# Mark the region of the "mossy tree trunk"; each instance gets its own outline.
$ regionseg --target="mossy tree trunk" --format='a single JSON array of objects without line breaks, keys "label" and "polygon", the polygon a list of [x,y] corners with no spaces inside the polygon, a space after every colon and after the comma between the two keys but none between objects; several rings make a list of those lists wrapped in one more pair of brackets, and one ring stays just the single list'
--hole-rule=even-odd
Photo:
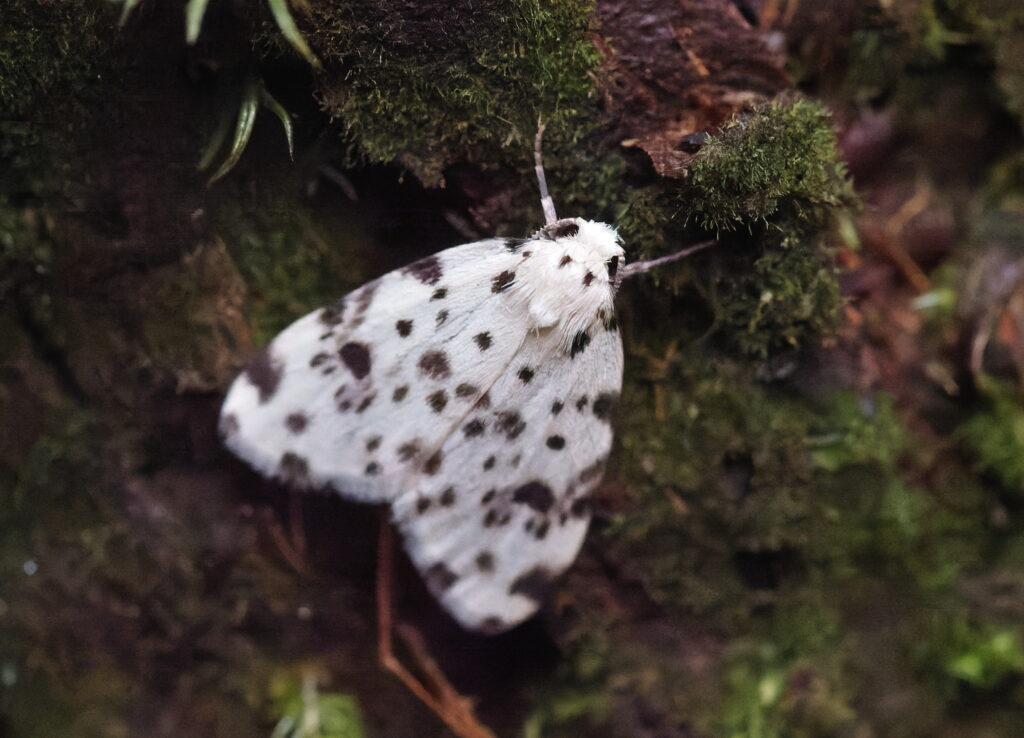
[{"label": "mossy tree trunk", "polygon": [[[376,665],[373,588],[377,512],[330,497],[300,497],[255,475],[220,448],[215,421],[224,389],[252,352],[295,318],[387,270],[474,236],[529,234],[541,220],[531,170],[535,126],[545,121],[548,176],[560,213],[615,222],[632,258],[658,256],[713,235],[719,245],[619,294],[628,365],[616,446],[584,552],[540,617],[500,638],[465,634],[434,604],[409,566],[401,572],[399,611],[425,635],[443,668],[500,736],[1013,736],[1024,718],[1024,442],[1021,233],[1020,12],[996,2],[837,3],[826,12],[807,2],[627,1],[293,2],[291,12],[319,67],[297,55],[263,3],[210,2],[196,46],[185,44],[185,3],[142,0],[118,29],[120,9],[107,2],[12,0],[0,32],[0,736],[152,736],[445,735],[443,725]],[[243,112],[256,120],[236,166],[212,183]],[[221,124],[228,135],[205,172],[197,168]],[[290,158],[277,105],[291,113],[295,155]]]}]

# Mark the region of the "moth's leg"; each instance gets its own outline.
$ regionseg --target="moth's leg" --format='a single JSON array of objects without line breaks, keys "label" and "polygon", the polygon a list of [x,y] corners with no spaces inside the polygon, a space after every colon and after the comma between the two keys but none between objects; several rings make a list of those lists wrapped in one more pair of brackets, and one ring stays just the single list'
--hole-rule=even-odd
[{"label": "moth's leg", "polygon": [[[393,623],[392,602],[393,557],[394,551],[392,528],[386,516],[382,514],[379,531],[376,590],[378,625],[378,657],[382,666],[401,680],[403,684],[443,721],[459,738],[495,738],[494,734],[479,722],[473,713],[472,702],[458,693],[450,684],[434,660],[430,657],[425,644],[419,633],[409,625]],[[392,629],[396,629],[414,661],[434,690],[430,690],[400,663],[393,651]]]},{"label": "moth's leg", "polygon": [[[269,507],[262,510],[261,516],[269,536],[288,565],[297,573],[303,576],[308,575],[308,569],[305,557],[305,540],[304,535],[301,531],[301,518],[297,522],[294,517],[294,510],[290,515],[289,524],[290,534],[286,533],[278,514]],[[296,525],[300,528],[298,542],[295,537]],[[303,493],[291,491],[293,499]],[[297,548],[296,543],[300,544],[302,548]]]},{"label": "moth's leg", "polygon": [[289,533],[292,546],[298,557],[304,561],[307,553],[304,522],[303,502],[305,498],[305,493],[290,488],[289,511]]}]

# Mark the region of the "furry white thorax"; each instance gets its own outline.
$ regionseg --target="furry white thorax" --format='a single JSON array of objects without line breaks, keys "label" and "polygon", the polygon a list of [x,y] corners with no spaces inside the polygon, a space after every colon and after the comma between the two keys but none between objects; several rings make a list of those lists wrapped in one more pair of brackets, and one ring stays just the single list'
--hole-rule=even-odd
[{"label": "furry white thorax", "polygon": [[[615,228],[607,224],[580,218],[568,218],[546,227],[537,232],[522,248],[532,253],[518,269],[515,288],[527,302],[533,330],[558,329],[567,348],[578,331],[587,331],[596,323],[610,318],[614,312],[615,281],[610,266],[614,259],[616,268],[624,264],[624,251]],[[552,236],[552,232],[570,230],[569,234]],[[578,230],[570,231],[573,224]]]}]

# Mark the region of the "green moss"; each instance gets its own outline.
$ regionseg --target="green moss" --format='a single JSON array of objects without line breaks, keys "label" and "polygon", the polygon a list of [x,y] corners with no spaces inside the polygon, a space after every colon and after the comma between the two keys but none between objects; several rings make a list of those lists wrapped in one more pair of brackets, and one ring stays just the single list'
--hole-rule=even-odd
[{"label": "green moss", "polygon": [[919,669],[940,693],[954,698],[963,687],[968,686],[980,690],[992,690],[1012,676],[1024,674],[1024,647],[1021,642],[1021,634],[1017,628],[980,621],[962,613],[954,614],[946,612],[931,618],[923,629],[925,636],[917,646],[916,655]]},{"label": "green moss", "polygon": [[210,210],[214,231],[223,239],[248,289],[248,311],[257,345],[263,345],[299,316],[340,297],[364,281],[365,253],[368,248],[367,237],[360,229],[358,216],[353,212],[342,209],[330,214],[320,213],[315,217],[288,197],[290,186],[280,181],[275,186],[252,189],[245,193],[226,193]]},{"label": "green moss", "polygon": [[6,164],[0,177],[0,189],[8,192],[39,189],[67,166],[60,152],[61,144],[70,141],[92,97],[102,88],[105,95],[111,95],[114,89],[102,75],[106,62],[112,55],[112,8],[99,0],[59,0],[43,3],[32,0],[13,0],[4,6],[4,21],[0,28],[0,161]]},{"label": "green moss", "polygon": [[739,228],[749,228],[760,222],[779,227],[788,222],[822,227],[833,209],[848,204],[853,194],[844,167],[840,160],[830,117],[820,103],[806,100],[774,101],[735,116],[702,146],[690,169],[688,204],[690,213],[709,229],[730,231]]},{"label": "green moss", "polygon": [[896,416],[891,396],[879,394],[871,398],[863,399],[851,392],[840,392],[833,397],[826,417],[821,419],[822,434],[810,439],[813,459],[819,467],[833,472],[851,465],[874,463],[887,470],[892,470],[905,446],[905,432]]},{"label": "green moss", "polygon": [[[619,422],[624,477],[638,482],[633,486],[634,505],[607,530],[608,545],[658,604],[682,614],[710,615],[725,627],[745,619],[751,602],[744,576],[756,578],[756,587],[778,585],[772,579],[791,563],[793,553],[803,545],[813,530],[827,530],[831,523],[822,517],[813,492],[813,460],[805,442],[807,405],[799,400],[773,396],[746,380],[735,367],[706,365],[689,361],[672,375],[665,422],[650,423],[651,401],[640,387],[627,388],[624,398],[625,411]],[[642,367],[633,364],[626,376],[642,376]]]},{"label": "green moss", "polygon": [[338,118],[358,154],[373,162],[401,161],[426,184],[438,183],[447,164],[469,160],[491,165],[507,157],[502,153],[511,147],[513,160],[528,161],[539,117],[547,123],[553,135],[574,136],[566,132],[578,125],[577,115],[589,107],[593,84],[589,73],[598,65],[598,54],[587,39],[593,7],[592,0],[553,3],[488,0],[476,2],[410,5],[396,2],[316,3],[310,19],[309,40],[327,69],[320,79],[320,96],[325,109]]},{"label": "green moss", "polygon": [[992,380],[987,380],[982,384],[988,399],[987,407],[972,415],[960,428],[966,443],[977,453],[979,467],[994,474],[1007,489],[1017,495],[1024,495],[1024,407],[1015,388]]},{"label": "green moss", "polygon": [[761,359],[803,345],[837,326],[840,297],[829,241],[837,213],[853,204],[852,190],[840,160],[828,113],[817,102],[778,100],[734,117],[695,156],[687,182],[666,181],[632,193],[618,222],[626,244],[643,245],[643,256],[659,256],[708,237],[707,231],[721,230],[719,244],[699,258],[701,267],[688,275],[699,288],[714,318],[713,331],[728,347],[748,358]]}]

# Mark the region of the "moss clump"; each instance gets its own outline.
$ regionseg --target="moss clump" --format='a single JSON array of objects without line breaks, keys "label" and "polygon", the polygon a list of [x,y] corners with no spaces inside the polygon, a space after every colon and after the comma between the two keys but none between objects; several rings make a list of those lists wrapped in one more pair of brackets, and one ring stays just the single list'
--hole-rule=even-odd
[{"label": "moss clump", "polygon": [[853,203],[852,189],[839,155],[829,116],[820,104],[804,100],[777,100],[734,117],[694,157],[689,181],[667,181],[633,194],[619,223],[626,243],[644,244],[650,255],[661,256],[718,230],[720,243],[703,256],[696,280],[713,315],[715,331],[724,343],[747,358],[764,359],[780,351],[796,347],[836,327],[840,297],[829,241],[835,214]]},{"label": "moss clump", "polygon": [[790,223],[812,228],[824,226],[834,209],[848,204],[852,198],[852,190],[839,154],[829,115],[820,103],[807,100],[774,101],[734,117],[706,142],[693,161],[687,193],[689,212],[707,228],[726,231],[752,227],[760,222],[778,228]]},{"label": "moss clump", "polygon": [[547,122],[552,132],[563,131],[589,103],[593,85],[589,73],[597,66],[599,55],[586,38],[593,11],[593,0],[558,2],[487,0],[481,2],[433,3],[363,2],[316,3],[309,20],[309,42],[326,65],[319,92],[324,108],[339,119],[357,154],[373,162],[401,161],[427,185],[439,183],[444,167],[455,161],[499,162],[505,149],[513,142],[519,159],[527,160],[539,117]]}]

